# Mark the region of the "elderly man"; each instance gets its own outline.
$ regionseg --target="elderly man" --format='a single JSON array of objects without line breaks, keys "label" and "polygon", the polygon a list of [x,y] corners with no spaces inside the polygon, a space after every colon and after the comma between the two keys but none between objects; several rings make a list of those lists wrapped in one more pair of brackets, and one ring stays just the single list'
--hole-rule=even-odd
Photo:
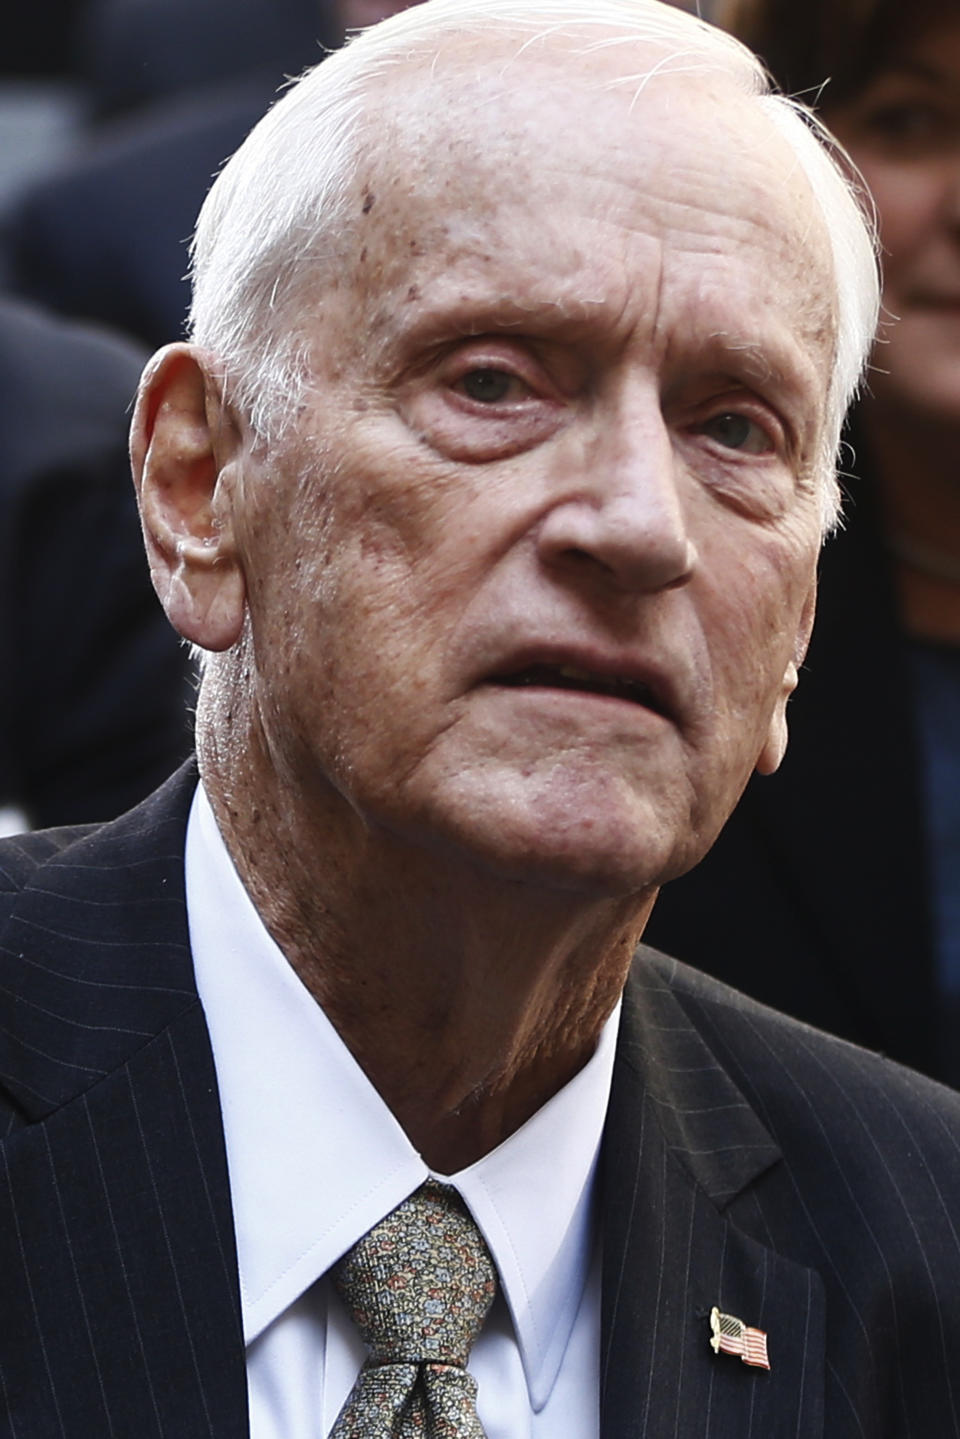
[{"label": "elderly man", "polygon": [[202,212],[195,249],[193,342],[164,349],[146,370],[133,427],[134,465],[153,577],[172,624],[207,655],[197,723],[199,765],[111,827],[26,837],[1,852],[8,901],[0,941],[5,1126],[0,1155],[0,1436],[305,1439],[426,1435],[545,1438],[958,1435],[960,1103],[934,1085],[773,1014],[637,945],[659,885],[704,854],[754,768],[774,769],[811,621],[818,539],[833,510],[832,451],[875,322],[876,282],[868,230],[827,152],[736,43],[654,0],[432,0],[376,27],[290,90],[227,166]]}]

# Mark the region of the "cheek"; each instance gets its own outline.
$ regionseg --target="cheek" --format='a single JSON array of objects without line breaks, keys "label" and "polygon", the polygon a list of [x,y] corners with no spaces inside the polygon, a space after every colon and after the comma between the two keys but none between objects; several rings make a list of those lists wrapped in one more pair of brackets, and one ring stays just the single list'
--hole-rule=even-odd
[{"label": "cheek", "polygon": [[899,281],[901,271],[936,233],[943,199],[943,187],[938,173],[923,166],[892,166],[863,159],[859,163],[878,210],[881,240],[884,250],[884,275],[888,289]]},{"label": "cheek", "polygon": [[408,444],[394,442],[389,423],[374,435],[375,444],[354,442],[349,464],[340,468],[331,537],[335,539],[333,563],[342,586],[355,605],[369,605],[407,619],[435,626],[440,615],[451,625],[491,574],[529,528],[538,494],[518,465],[480,466],[449,465]]},{"label": "cheek", "polygon": [[351,715],[358,735],[381,728],[384,716],[420,706],[425,692],[436,688],[448,642],[478,571],[467,525],[443,523],[433,496],[415,483],[378,489],[356,473],[347,480],[334,503],[322,514],[308,505],[293,519],[292,563],[277,572],[282,576],[265,599],[264,610],[270,618],[267,636],[285,654],[290,681],[300,691],[309,690],[330,715]]},{"label": "cheek", "polygon": [[802,557],[793,547],[775,546],[761,552],[745,550],[727,556],[724,564],[712,573],[729,577],[728,583],[715,585],[710,598],[707,623],[717,703],[731,723],[733,741],[741,734],[750,743],[765,735],[770,713],[782,693],[784,676],[795,655],[815,571],[816,549],[811,543]]}]

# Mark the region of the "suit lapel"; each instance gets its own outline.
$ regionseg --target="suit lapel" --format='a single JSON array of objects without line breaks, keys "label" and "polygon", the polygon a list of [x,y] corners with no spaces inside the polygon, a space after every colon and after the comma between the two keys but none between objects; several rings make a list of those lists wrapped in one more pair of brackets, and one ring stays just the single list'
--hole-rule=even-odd
[{"label": "suit lapel", "polygon": [[[779,1160],[776,1145],[650,962],[645,958],[627,990],[603,1158],[603,1337],[601,1403],[601,1439],[796,1439],[812,1439],[823,1431],[824,1298],[819,1276],[770,1250],[740,1230],[725,1214],[726,1205]],[[746,1365],[735,1355],[713,1353],[709,1313],[714,1306],[769,1334],[770,1372]]]},{"label": "suit lapel", "polygon": [[[0,1149],[0,1272],[4,1277],[3,1320],[0,1326],[0,1434],[88,1439],[91,1434],[237,1439],[247,1435],[246,1390],[231,1207],[214,1067],[203,1015],[193,983],[183,908],[183,828],[192,785],[185,781],[111,828],[69,846],[40,869],[4,932],[3,958],[20,957],[21,1004],[30,1010],[29,1039],[9,1055],[9,1085],[27,1120]],[[21,992],[24,972],[34,989]]]}]

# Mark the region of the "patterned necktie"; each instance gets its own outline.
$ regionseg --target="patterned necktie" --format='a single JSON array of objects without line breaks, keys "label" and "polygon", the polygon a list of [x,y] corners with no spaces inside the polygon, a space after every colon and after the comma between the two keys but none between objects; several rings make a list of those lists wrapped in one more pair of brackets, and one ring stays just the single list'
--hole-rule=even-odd
[{"label": "patterned necktie", "polygon": [[476,1381],[464,1367],[496,1292],[496,1271],[486,1246],[457,1192],[431,1179],[371,1230],[331,1269],[333,1282],[370,1352],[332,1430],[330,1439],[486,1439],[476,1409]]}]

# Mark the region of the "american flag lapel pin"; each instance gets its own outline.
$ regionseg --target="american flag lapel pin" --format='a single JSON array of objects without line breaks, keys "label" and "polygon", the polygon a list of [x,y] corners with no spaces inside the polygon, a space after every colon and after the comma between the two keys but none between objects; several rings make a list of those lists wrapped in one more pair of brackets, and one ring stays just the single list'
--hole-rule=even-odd
[{"label": "american flag lapel pin", "polygon": [[710,1313],[711,1337],[710,1342],[715,1354],[725,1353],[739,1356],[745,1364],[770,1370],[767,1346],[767,1334],[763,1331],[744,1324],[739,1318],[722,1312],[715,1306]]}]

